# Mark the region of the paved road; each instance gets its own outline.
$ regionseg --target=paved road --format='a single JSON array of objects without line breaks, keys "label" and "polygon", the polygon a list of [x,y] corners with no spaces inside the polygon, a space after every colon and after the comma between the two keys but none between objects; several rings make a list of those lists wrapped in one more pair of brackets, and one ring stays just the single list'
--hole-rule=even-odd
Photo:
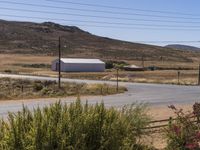
[{"label": "paved road", "polygon": [[[183,86],[173,85],[155,84],[133,83],[128,83],[120,82],[119,84],[128,88],[128,92],[121,94],[107,96],[89,97],[84,97],[80,98],[84,101],[87,100],[90,104],[94,104],[98,102],[104,101],[105,105],[109,107],[112,106],[117,107],[121,107],[127,104],[131,104],[137,101],[137,102],[148,103],[151,105],[162,105],[189,103],[193,103],[197,101],[200,101],[200,86]],[[32,100],[24,101],[14,101],[0,102],[0,114],[1,116],[5,115],[8,111],[15,112],[21,109],[23,103],[31,109],[34,107],[47,105],[54,102],[59,99],[49,99],[47,100],[40,100],[30,101]],[[0,77],[20,78],[24,79],[39,80],[57,80],[56,78],[46,77],[29,76],[23,75],[16,75],[0,74]],[[74,79],[62,79],[62,82],[66,82],[89,83],[101,83],[116,84],[115,82],[107,81],[82,80]],[[62,98],[61,101],[64,102],[69,103],[75,100],[75,98]]]}]

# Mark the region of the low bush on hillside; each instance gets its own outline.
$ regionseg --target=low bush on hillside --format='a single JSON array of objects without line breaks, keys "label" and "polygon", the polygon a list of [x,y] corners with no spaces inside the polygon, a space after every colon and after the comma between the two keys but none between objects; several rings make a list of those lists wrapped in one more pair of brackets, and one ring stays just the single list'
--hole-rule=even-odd
[{"label": "low bush on hillside", "polygon": [[167,150],[199,150],[200,148],[200,126],[199,122],[200,112],[200,104],[196,103],[193,107],[193,111],[192,113],[188,112],[189,113],[184,113],[182,109],[177,109],[176,107],[172,106],[171,107],[174,111],[176,115],[177,115],[176,120],[172,121],[169,122],[169,125],[166,131],[167,138],[168,142]]},{"label": "low bush on hillside", "polygon": [[13,70],[7,69],[3,71],[5,72],[3,73],[12,74],[18,74],[19,72]]},{"label": "low bush on hillside", "polygon": [[6,121],[0,121],[0,149],[21,150],[28,150],[26,149],[35,150],[144,150],[150,149],[140,143],[140,138],[145,134],[141,128],[148,126],[149,116],[145,113],[146,107],[143,105],[133,105],[124,107],[121,111],[113,108],[105,108],[104,103],[93,106],[87,104],[81,104],[80,99],[75,102],[70,104],[70,105],[58,103],[53,104],[44,108],[38,108],[31,111],[25,107],[21,111],[16,114],[10,113]]},{"label": "low bush on hillside", "polygon": [[26,68],[51,68],[51,65],[49,64],[44,64],[40,63],[42,64],[12,64],[15,66],[20,66]]}]

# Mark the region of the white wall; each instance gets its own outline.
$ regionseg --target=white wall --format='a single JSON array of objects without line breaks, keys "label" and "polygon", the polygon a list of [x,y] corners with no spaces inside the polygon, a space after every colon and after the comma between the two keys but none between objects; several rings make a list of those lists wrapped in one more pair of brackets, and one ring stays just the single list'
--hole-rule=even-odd
[{"label": "white wall", "polygon": [[[61,71],[64,72],[104,72],[105,70],[105,64],[91,64],[87,63],[83,64],[84,63],[79,64],[75,63],[66,63],[66,64],[61,61]],[[58,60],[56,60],[52,62],[52,67],[51,67],[53,71],[59,71],[57,70],[56,69],[56,63],[58,63]]]},{"label": "white wall", "polygon": [[105,64],[91,64],[85,63],[87,64],[64,64],[64,66],[60,68],[62,68],[62,71],[75,72],[104,72],[105,70]]}]

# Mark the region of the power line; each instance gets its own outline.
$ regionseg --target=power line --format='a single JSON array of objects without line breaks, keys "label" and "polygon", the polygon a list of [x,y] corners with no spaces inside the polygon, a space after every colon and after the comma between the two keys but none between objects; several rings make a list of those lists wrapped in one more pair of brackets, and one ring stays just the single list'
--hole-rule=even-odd
[{"label": "power line", "polygon": [[[132,42],[139,43],[200,43],[200,39],[199,41],[134,41]],[[35,17],[23,16],[10,15],[0,14],[1,16],[5,16],[3,15],[10,17],[18,17],[34,19],[43,19],[41,20],[46,19],[48,18]],[[78,24],[81,26],[86,26],[97,27],[114,28],[118,28],[120,27],[110,26],[100,26],[90,25],[80,24],[82,25]],[[137,28],[131,28],[133,29],[137,29],[141,30],[139,29],[145,30],[150,30],[148,29],[156,30],[160,30],[156,28],[141,28],[135,27]],[[178,30],[178,29],[164,29],[167,30]],[[184,30],[186,29],[181,29],[179,28],[179,30]],[[200,29],[196,29],[199,31],[200,31]],[[77,23],[76,25],[78,25]],[[74,26],[73,24],[72,26]],[[194,31],[196,31],[195,29]]]},{"label": "power line", "polygon": [[[137,27],[138,26],[134,27],[120,26],[111,26],[99,25],[83,24],[79,24],[75,23],[70,25],[75,26],[81,26],[92,27],[107,28],[124,29],[130,29],[147,30],[165,30],[186,31],[199,31],[200,29],[200,28],[193,28],[195,29],[188,28],[190,29],[186,28],[157,28]],[[61,19],[57,18],[53,18],[39,17],[22,16],[14,15],[0,14],[1,16],[12,17],[19,18],[36,19],[43,20],[60,21],[67,22],[71,21],[86,22],[88,21],[73,20]],[[88,22],[90,22],[89,20]],[[135,25],[137,25],[136,23]]]},{"label": "power line", "polygon": [[[177,31],[200,31],[200,28],[193,29],[181,28],[174,29],[170,28],[155,28],[139,27],[135,27],[119,26],[112,26],[98,25],[82,24],[69,24],[69,26],[89,27],[104,28],[119,29],[128,29],[143,30],[162,30]],[[23,18],[36,19],[43,20],[48,18],[34,17],[23,16],[9,15],[4,15],[4,16],[12,17]],[[56,20],[61,20],[59,19],[55,19],[49,18],[47,19],[52,21]],[[3,15],[2,15],[0,14],[2,17]],[[63,19],[62,21],[64,21]]]},{"label": "power line", "polygon": [[12,8],[4,7],[0,7],[0,9],[9,10],[15,11],[26,12],[32,12],[39,13],[50,14],[65,15],[74,16],[83,17],[96,18],[100,19],[99,18],[107,19],[122,20],[137,21],[153,22],[174,23],[181,23],[179,24],[185,23],[189,24],[194,23],[200,23],[200,22],[188,21],[175,21],[165,20],[149,19],[142,19],[130,18],[114,17],[103,16],[95,15],[90,15],[78,14],[68,13],[56,12],[36,10],[24,9]]},{"label": "power line", "polygon": [[177,27],[181,28],[179,27],[190,28],[200,28],[200,25],[196,26],[190,26],[180,25],[182,26],[178,25],[163,25],[153,24],[149,24],[133,23],[129,23],[113,22],[97,21],[92,21],[80,20],[66,19],[52,18],[40,17],[36,17],[22,16],[14,15],[0,14],[2,16],[14,17],[21,18],[27,18],[46,20],[54,20],[61,21],[72,22],[76,22],[80,23],[79,22],[83,23],[102,24],[115,25],[119,25],[134,26],[138,26],[153,27]]},{"label": "power line", "polygon": [[168,28],[161,28],[163,29],[159,28],[147,28],[143,27],[145,28],[141,27],[129,27],[119,26],[121,27],[115,26],[111,26],[97,25],[92,25],[80,24],[76,24],[76,26],[80,26],[93,27],[106,28],[110,28],[114,29],[112,28],[119,29],[129,29],[144,30],[162,30],[177,31],[200,31],[200,29],[193,29],[179,28],[175,29],[174,27],[174,29]]},{"label": "power line", "polygon": [[127,7],[112,6],[104,5],[95,4],[83,3],[74,2],[70,1],[56,0],[44,0],[47,1],[57,3],[74,4],[72,5],[88,6],[92,7],[107,8],[115,9],[126,10],[136,11],[147,12],[157,13],[168,14],[180,15],[195,16],[199,16],[199,14],[184,13],[180,12],[165,11],[155,10],[142,9],[138,9]]},{"label": "power line", "polygon": [[198,42],[198,40],[196,41],[135,41],[133,42],[140,43],[200,43],[200,39]]},{"label": "power line", "polygon": [[146,14],[132,13],[128,13],[109,11],[105,11],[90,9],[82,9],[76,8],[66,7],[62,7],[47,5],[40,5],[36,4],[24,3],[18,2],[4,1],[0,1],[0,3],[13,4],[17,5],[30,6],[38,7],[47,8],[53,8],[60,9],[69,10],[73,10],[87,12],[97,12],[111,14],[129,15],[131,16],[135,15],[134,16],[152,17],[163,18],[180,19],[189,19],[187,20],[196,19],[200,19],[200,18],[195,18],[181,17],[169,16],[153,15]]}]

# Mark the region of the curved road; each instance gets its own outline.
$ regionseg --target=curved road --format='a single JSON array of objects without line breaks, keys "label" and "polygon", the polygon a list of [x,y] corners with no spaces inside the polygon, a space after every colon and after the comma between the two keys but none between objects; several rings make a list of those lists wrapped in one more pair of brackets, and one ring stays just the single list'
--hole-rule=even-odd
[{"label": "curved road", "polygon": [[[188,103],[192,103],[200,101],[200,86],[184,86],[172,85],[156,84],[134,83],[124,82],[120,82],[119,85],[128,87],[128,92],[121,94],[105,96],[101,96],[95,97],[96,96],[86,97],[81,97],[82,101],[88,100],[88,103],[93,104],[103,101],[107,107],[113,106],[116,107],[121,107],[127,104],[131,104],[135,102],[146,103],[153,105],[164,105],[175,104]],[[42,107],[49,104],[54,102],[60,99],[49,99],[45,100],[29,100],[19,101],[21,100],[15,101],[4,101],[0,102],[0,115],[2,116],[6,115],[8,111],[15,112],[21,109],[23,104],[31,109],[38,106]],[[5,77],[22,79],[39,80],[47,80],[56,81],[57,78],[32,76],[20,75],[0,74],[0,78]],[[86,83],[90,84],[95,83],[101,83],[116,84],[115,82],[107,81],[84,80],[72,79],[62,79],[62,82],[67,82]],[[62,98],[61,101],[64,102],[69,103],[75,100],[77,98],[72,97],[70,98]]]}]

